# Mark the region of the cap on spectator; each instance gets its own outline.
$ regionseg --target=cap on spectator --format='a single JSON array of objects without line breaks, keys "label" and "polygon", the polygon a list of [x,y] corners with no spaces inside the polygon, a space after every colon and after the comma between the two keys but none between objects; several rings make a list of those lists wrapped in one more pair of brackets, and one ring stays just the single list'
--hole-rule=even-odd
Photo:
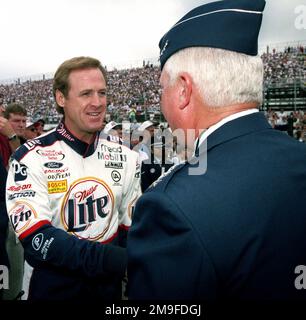
[{"label": "cap on spectator", "polygon": [[262,20],[262,15],[265,5],[265,0],[224,0],[210,3],[197,7],[189,12],[174,25],[163,37],[159,42],[161,70],[168,58],[179,50],[190,47],[207,47],[218,48],[237,52],[255,56],[258,54],[258,36]]},{"label": "cap on spectator", "polygon": [[118,123],[114,121],[110,121],[112,122],[107,123],[105,126],[103,131],[107,134],[112,130],[113,130],[117,129],[122,128],[122,124]]},{"label": "cap on spectator", "polygon": [[35,121],[34,126],[36,128],[40,126],[40,124],[43,128],[45,124],[45,121],[42,119],[38,119],[40,120]]},{"label": "cap on spectator", "polygon": [[138,127],[137,131],[138,130],[139,131],[143,131],[150,127],[155,125],[152,121],[148,120],[144,122]]},{"label": "cap on spectator", "polygon": [[41,123],[43,125],[45,125],[45,120],[41,118],[42,119],[38,119],[36,122],[35,120],[35,124],[38,123],[36,124]]},{"label": "cap on spectator", "polygon": [[26,128],[28,128],[34,125],[34,124],[29,118],[26,122]]}]

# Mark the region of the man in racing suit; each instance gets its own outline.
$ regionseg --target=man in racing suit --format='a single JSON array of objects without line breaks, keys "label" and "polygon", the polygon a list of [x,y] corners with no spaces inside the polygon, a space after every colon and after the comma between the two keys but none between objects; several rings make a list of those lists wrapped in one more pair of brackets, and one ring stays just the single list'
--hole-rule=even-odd
[{"label": "man in racing suit", "polygon": [[53,90],[58,110],[64,111],[64,118],[57,128],[47,134],[26,143],[17,150],[10,165],[7,183],[7,208],[10,221],[24,248],[25,258],[28,264],[25,271],[24,286],[30,300],[83,300],[95,299],[112,300],[121,298],[121,282],[125,274],[126,266],[125,235],[130,225],[133,206],[140,193],[139,182],[140,173],[137,153],[121,145],[106,140],[100,131],[106,110],[106,76],[103,68],[98,60],[87,57],[78,57],[64,62],[59,68],[54,77]]}]

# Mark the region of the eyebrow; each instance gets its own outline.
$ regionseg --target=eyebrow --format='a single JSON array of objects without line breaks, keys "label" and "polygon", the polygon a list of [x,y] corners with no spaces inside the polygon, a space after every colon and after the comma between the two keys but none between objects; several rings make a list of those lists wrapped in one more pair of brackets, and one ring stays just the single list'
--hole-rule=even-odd
[{"label": "eyebrow", "polygon": [[[80,94],[88,92],[92,92],[96,90],[90,89],[84,89],[80,91]],[[108,89],[105,87],[100,89],[99,88],[98,92],[102,91],[106,91]]]}]

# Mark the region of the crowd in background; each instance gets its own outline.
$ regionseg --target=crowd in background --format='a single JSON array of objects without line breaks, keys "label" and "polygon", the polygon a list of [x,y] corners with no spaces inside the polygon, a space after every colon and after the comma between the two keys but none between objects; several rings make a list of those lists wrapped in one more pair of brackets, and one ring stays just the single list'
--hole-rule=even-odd
[{"label": "crowd in background", "polygon": [[293,82],[295,78],[302,79],[306,80],[306,48],[299,46],[297,47],[288,47],[283,51],[277,51],[274,49],[270,52],[264,53],[261,57],[264,63],[264,77],[266,82],[271,83],[276,82],[282,79]]},{"label": "crowd in background", "polygon": [[[175,165],[189,159],[194,151],[176,138],[171,136],[169,140],[165,139],[171,132],[164,121],[160,112],[160,97],[161,91],[159,83],[160,71],[158,66],[148,64],[140,68],[134,68],[122,70],[108,71],[108,104],[104,131],[110,140],[115,137],[105,130],[108,123],[110,130],[119,130],[114,141],[124,144],[128,142],[121,138],[125,131],[124,125],[125,120],[132,124],[128,144],[130,148],[139,152],[143,167],[141,181],[142,192],[144,191],[162,175]],[[35,81],[18,82],[0,85],[1,106],[3,101],[3,119],[2,128],[15,120],[9,116],[5,117],[5,110],[11,109],[6,107],[16,103],[23,106],[25,110],[21,115],[19,121],[22,127],[22,134],[15,129],[21,144],[30,139],[34,139],[44,131],[49,130],[48,125],[57,125],[62,117],[57,113],[52,90],[52,78]],[[295,78],[302,79],[306,88],[306,49],[302,47],[289,47],[281,52],[263,53],[262,57],[264,64],[264,81],[269,84],[282,79],[290,81]],[[283,131],[301,142],[306,142],[306,105],[300,110],[274,110],[270,109],[264,111],[267,118],[273,128]],[[11,144],[15,142],[16,134],[12,135],[8,134],[6,140],[7,148],[12,149]],[[6,159],[0,151],[2,169],[8,166],[8,159],[11,153],[7,153]],[[18,298],[19,290],[12,291],[9,297],[3,297],[9,300]],[[145,136],[145,131],[150,133]]]},{"label": "crowd in background", "polygon": [[[120,123],[123,121],[138,122],[142,122],[149,119],[163,122],[163,118],[160,112],[160,87],[159,82],[160,72],[159,67],[149,63],[144,64],[142,68],[135,68],[120,70],[113,70],[108,72],[108,111],[106,117],[107,123],[112,120]],[[55,104],[52,92],[52,79],[46,79],[35,81],[27,81],[23,83],[16,82],[11,84],[0,85],[0,91],[4,96],[4,105],[14,102],[22,104],[26,108],[28,116],[32,121],[43,118],[47,124],[56,124],[60,121],[61,117],[57,112],[55,108]],[[264,81],[267,83],[274,83],[279,80],[292,81],[296,78],[306,81],[306,48],[301,46],[288,47],[281,51],[269,50],[261,56],[264,63]],[[293,130],[295,137],[301,133],[303,139],[305,116],[303,111],[295,110],[286,111],[286,115],[281,115],[280,111],[270,110],[266,114],[272,126],[278,128],[279,123],[286,122],[286,124],[288,119],[290,124],[293,117]],[[304,86],[306,89],[306,82]]]},{"label": "crowd in background", "polygon": [[266,117],[273,128],[286,132],[289,135],[302,142],[306,142],[306,112],[302,111],[287,111],[280,109],[279,111],[269,110],[265,112]]},{"label": "crowd in background", "polygon": [[[160,106],[159,102],[160,92],[159,80],[160,72],[158,66],[148,65],[141,68],[137,68],[122,70],[114,70],[108,72],[108,120],[114,120],[121,122],[128,119],[129,110],[133,108],[137,114],[144,114],[148,115],[160,112]],[[34,81],[27,81],[23,83],[14,83],[7,85],[0,85],[0,91],[4,96],[4,104],[8,104],[14,102],[23,104],[26,107],[28,114],[33,120],[41,118],[45,119],[47,123],[59,123],[60,117],[55,108],[55,104],[52,92],[52,79]]]}]

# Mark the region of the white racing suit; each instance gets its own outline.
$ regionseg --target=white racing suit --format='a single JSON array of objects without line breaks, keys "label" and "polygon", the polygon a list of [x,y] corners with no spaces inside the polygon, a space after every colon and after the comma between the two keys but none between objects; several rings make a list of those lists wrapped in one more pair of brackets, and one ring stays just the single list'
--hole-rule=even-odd
[{"label": "white racing suit", "polygon": [[138,154],[124,146],[108,141],[102,137],[103,133],[97,135],[91,144],[84,143],[68,132],[63,123],[47,134],[24,144],[16,151],[10,164],[6,188],[7,212],[16,234],[23,245],[27,263],[34,268],[30,280],[28,299],[58,300],[67,299],[121,299],[121,281],[126,271],[126,260],[125,243],[126,233],[130,225],[133,207],[140,194],[140,178]]}]

